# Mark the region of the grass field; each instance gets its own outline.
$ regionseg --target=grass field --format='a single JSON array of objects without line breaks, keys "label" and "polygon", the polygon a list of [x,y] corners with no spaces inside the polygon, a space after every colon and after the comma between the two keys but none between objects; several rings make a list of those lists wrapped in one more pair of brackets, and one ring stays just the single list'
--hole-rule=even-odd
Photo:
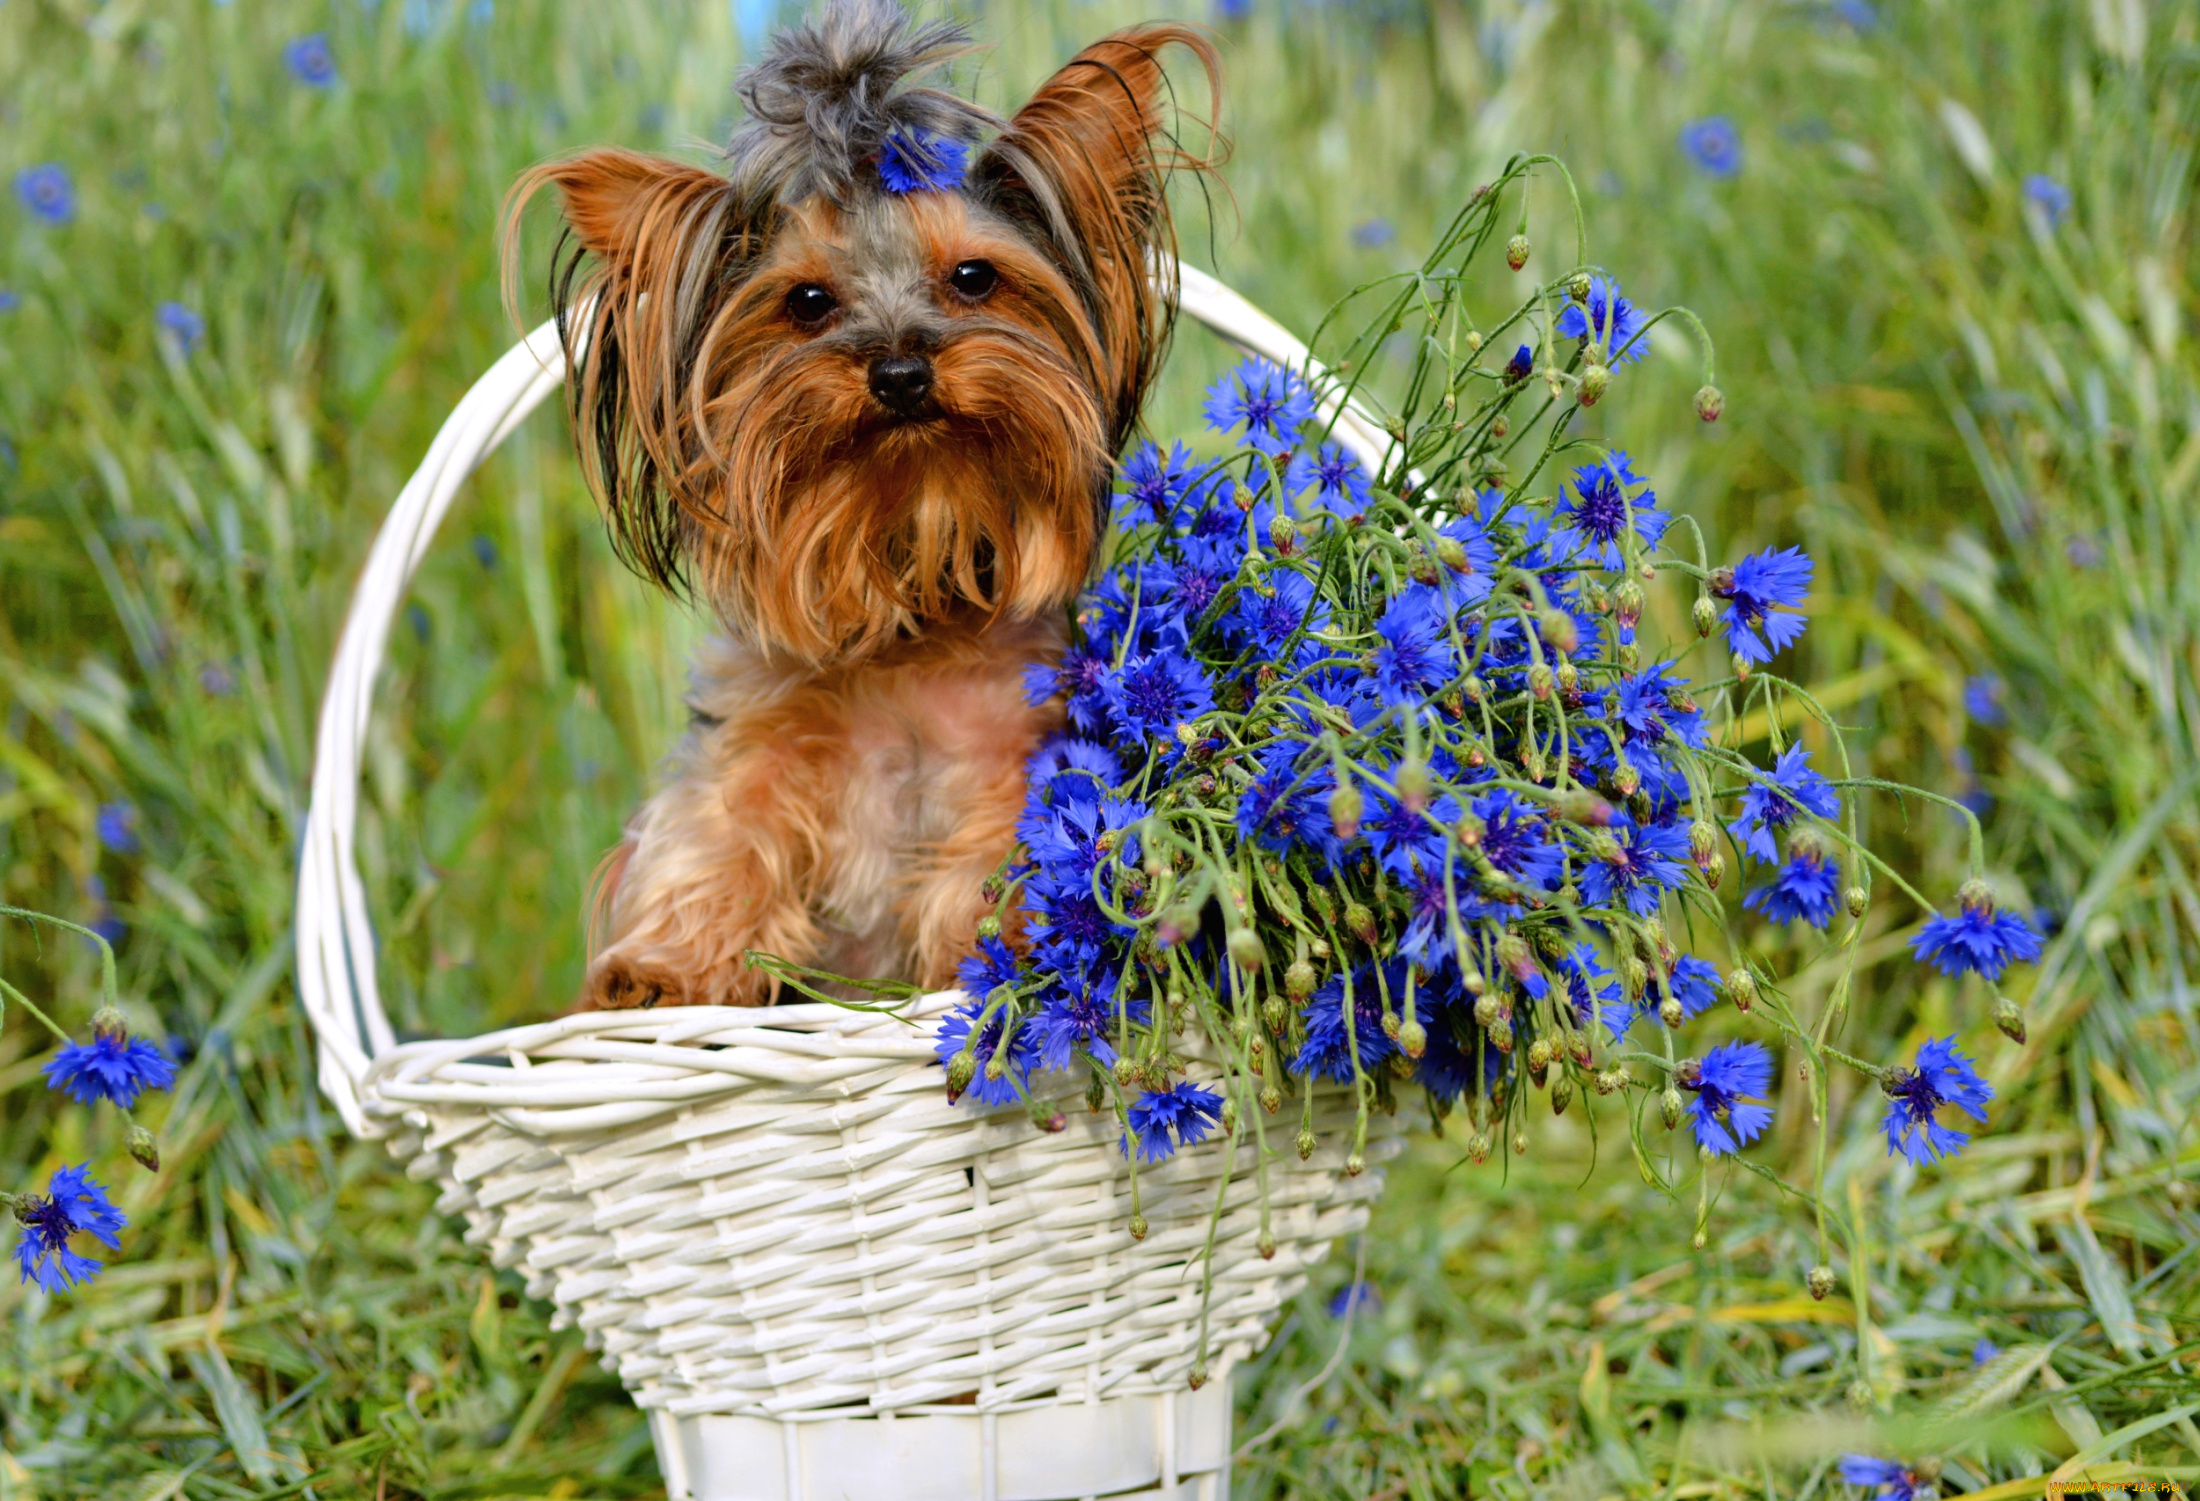
[{"label": "grass field", "polygon": [[[1695,307],[1718,339],[1724,420],[1696,424],[1697,353],[1678,338],[1623,375],[1593,422],[1723,554],[1802,542],[1821,564],[1797,676],[1841,719],[1868,768],[1980,808],[1991,874],[2053,934],[2046,957],[2009,977],[2029,1041],[1999,1037],[1991,989],[1933,977],[1903,952],[1921,912],[1875,905],[1840,1045],[1882,1059],[1953,1032],[1998,1087],[1991,1122],[1959,1159],[1921,1172],[1883,1154],[1876,1094],[1837,1084],[1824,1195],[1840,1222],[1834,1296],[1812,1301],[1813,1218],[1764,1176],[1730,1176],[1693,1251],[1698,1203],[1665,1197],[1573,1114],[1539,1124],[1506,1174],[1432,1138],[1401,1159],[1365,1247],[1344,1246],[1239,1386],[1240,1497],[1795,1497],[1855,1494],[1830,1468],[1844,1450],[1939,1462],[1944,1493],[2042,1495],[2049,1473],[2200,1479],[2200,380],[2190,276],[2200,102],[2200,3],[1569,1],[1257,3],[1219,21],[1236,153],[1213,212],[1187,205],[1185,248],[1296,328],[1367,278],[1414,264],[1439,222],[1516,150],[1558,151],[1581,186],[1592,248],[1640,301]],[[125,1191],[125,1248],[94,1284],[59,1298],[0,1283],[0,1499],[661,1496],[644,1428],[615,1381],[432,1213],[433,1193],[346,1136],[319,1100],[290,977],[290,892],[320,683],[356,570],[383,511],[459,393],[512,337],[498,301],[494,233],[502,192],[526,164],[596,141],[683,151],[724,136],[742,38],[724,1],[625,8],[491,0],[7,0],[0,12],[0,569],[0,900],[114,928],[130,1022],[189,1061],[144,1117],[164,1143],[158,1175],[129,1166],[115,1118],[60,1104],[39,1075],[50,1044],[12,1007],[0,1028],[0,1188],[88,1160]],[[392,1019],[410,1034],[467,1033],[560,1010],[577,988],[584,882],[676,730],[689,620],[613,565],[554,412],[543,413],[482,472],[424,572],[378,701],[360,841]],[[1149,13],[1115,0],[971,9],[992,50],[967,81],[1006,106],[1091,35]],[[98,1001],[91,950],[0,925],[0,974],[79,1028]],[[1935,894],[1962,879],[1963,826],[1936,806],[1873,800],[1866,833]],[[1185,435],[1221,350],[1187,331],[1149,423]],[[1795,1087],[1753,1162],[1807,1189],[1816,1130]],[[1679,145],[1685,124],[1717,115],[1737,128],[1739,169],[1715,175]],[[1377,1297],[1345,1327],[1326,1310],[1358,1254]],[[1539,268],[1571,232],[1556,191],[1532,205]],[[334,79],[302,79],[285,47],[325,32]],[[66,169],[71,211],[31,191],[43,163]],[[1788,993],[1814,1005],[1834,976],[1802,967]],[[1779,930],[1758,929],[1765,964],[1790,970]]]}]

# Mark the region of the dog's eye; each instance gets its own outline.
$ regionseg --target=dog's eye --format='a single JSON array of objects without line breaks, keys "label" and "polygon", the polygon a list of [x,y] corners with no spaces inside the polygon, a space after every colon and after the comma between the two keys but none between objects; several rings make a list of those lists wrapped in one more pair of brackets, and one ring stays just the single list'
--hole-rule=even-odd
[{"label": "dog's eye", "polygon": [[786,311],[797,323],[807,326],[819,325],[838,308],[839,303],[829,290],[817,284],[806,283],[797,286],[788,293],[785,302]]},{"label": "dog's eye", "polygon": [[995,288],[999,277],[991,262],[983,260],[970,260],[958,264],[949,277],[950,285],[958,294],[973,299],[983,298]]}]

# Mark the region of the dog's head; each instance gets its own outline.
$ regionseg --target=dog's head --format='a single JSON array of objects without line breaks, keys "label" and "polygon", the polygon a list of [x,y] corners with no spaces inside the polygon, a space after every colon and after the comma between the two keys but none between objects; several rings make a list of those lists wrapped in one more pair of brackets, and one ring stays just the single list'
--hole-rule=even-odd
[{"label": "dog's head", "polygon": [[1152,252],[1173,249],[1164,179],[1173,168],[1209,164],[1180,152],[1163,132],[1163,48],[1184,46],[1216,82],[1215,51],[1197,30],[1161,23],[1113,34],[1081,52],[1007,122],[945,92],[907,82],[967,49],[960,27],[911,23],[889,0],[839,0],[812,22],[782,34],[737,84],[748,114],[719,173],[627,151],[600,150],[534,170],[514,198],[554,183],[570,230],[553,273],[553,299],[571,343],[587,341],[569,374],[575,433],[623,556],[648,578],[699,592],[733,628],[759,645],[818,663],[855,658],[951,614],[1028,616],[1074,597],[1091,565],[1115,457],[1135,422],[1170,329],[1170,301],[1151,286]]}]

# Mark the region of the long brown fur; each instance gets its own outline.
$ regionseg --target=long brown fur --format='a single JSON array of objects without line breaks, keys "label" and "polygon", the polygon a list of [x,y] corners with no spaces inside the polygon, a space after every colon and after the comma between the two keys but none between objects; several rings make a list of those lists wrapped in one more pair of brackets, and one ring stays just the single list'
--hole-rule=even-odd
[{"label": "long brown fur", "polygon": [[[1027,757],[1059,724],[1059,707],[1025,702],[1023,668],[1059,654],[1064,609],[1090,574],[1115,464],[1167,345],[1173,301],[1151,286],[1156,251],[1173,251],[1166,176],[1213,163],[1163,143],[1163,48],[1190,50],[1220,97],[1215,50],[1198,30],[1164,23],[1116,33],[1081,52],[1006,123],[936,90],[897,87],[965,46],[957,27],[916,27],[876,0],[845,0],[787,38],[741,85],[756,117],[733,144],[727,175],[629,151],[599,150],[534,169],[516,186],[507,225],[542,187],[557,189],[567,227],[551,290],[573,356],[569,395],[579,453],[623,558],[646,577],[707,603],[723,627],[698,656],[690,702],[697,717],[669,772],[603,868],[584,1006],[769,1002],[777,983],[742,962],[752,948],[831,971],[947,984],[986,907],[980,887],[1011,847]],[[879,132],[915,121],[977,145],[962,190],[885,194],[868,178]],[[879,361],[928,359],[934,384],[920,412],[891,409],[872,390]],[[788,297],[802,286],[826,287],[840,304],[823,324],[798,323]],[[954,290],[954,269],[985,260],[998,282],[976,299]]]}]

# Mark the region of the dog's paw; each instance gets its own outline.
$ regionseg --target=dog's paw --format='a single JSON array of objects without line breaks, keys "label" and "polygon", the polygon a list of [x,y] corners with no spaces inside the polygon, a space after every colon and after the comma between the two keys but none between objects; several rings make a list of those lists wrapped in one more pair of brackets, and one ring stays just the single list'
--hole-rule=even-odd
[{"label": "dog's paw", "polygon": [[590,967],[577,1008],[583,1011],[637,1009],[695,1004],[701,999],[686,979],[667,968],[625,955],[603,955]]}]

